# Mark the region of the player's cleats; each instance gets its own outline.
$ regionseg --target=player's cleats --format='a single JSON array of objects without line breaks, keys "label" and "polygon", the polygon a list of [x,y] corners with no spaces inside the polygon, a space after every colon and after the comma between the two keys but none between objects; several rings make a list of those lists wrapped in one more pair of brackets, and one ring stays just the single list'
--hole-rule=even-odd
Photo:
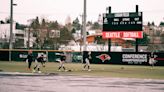
[{"label": "player's cleats", "polygon": [[87,69],[84,68],[81,70],[85,71]]},{"label": "player's cleats", "polygon": [[62,70],[57,70],[60,72]]},{"label": "player's cleats", "polygon": [[38,73],[41,73],[41,71],[38,71]]},{"label": "player's cleats", "polygon": [[34,70],[31,72],[35,73],[37,71]]},{"label": "player's cleats", "polygon": [[69,70],[64,70],[66,72]]},{"label": "player's cleats", "polygon": [[26,69],[30,71],[31,71],[31,68]]}]

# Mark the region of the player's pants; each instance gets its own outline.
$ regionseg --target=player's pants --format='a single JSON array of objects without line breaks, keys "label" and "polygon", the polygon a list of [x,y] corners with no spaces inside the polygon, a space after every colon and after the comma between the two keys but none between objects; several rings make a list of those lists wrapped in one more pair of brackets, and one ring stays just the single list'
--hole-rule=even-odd
[{"label": "player's pants", "polygon": [[65,61],[59,61],[60,65],[59,63],[59,67],[58,69],[59,71],[62,67],[65,71],[64,62]]},{"label": "player's pants", "polygon": [[84,70],[86,67],[87,65],[89,70],[90,68],[90,63],[88,58],[86,58],[85,61]]},{"label": "player's pants", "polygon": [[154,64],[154,58],[150,58],[149,60],[149,64],[152,65]]},{"label": "player's pants", "polygon": [[32,61],[28,61],[28,68],[31,69]]},{"label": "player's pants", "polygon": [[40,68],[42,64],[40,63],[39,63],[36,59],[35,64],[34,70],[38,69],[36,70],[40,71]]}]

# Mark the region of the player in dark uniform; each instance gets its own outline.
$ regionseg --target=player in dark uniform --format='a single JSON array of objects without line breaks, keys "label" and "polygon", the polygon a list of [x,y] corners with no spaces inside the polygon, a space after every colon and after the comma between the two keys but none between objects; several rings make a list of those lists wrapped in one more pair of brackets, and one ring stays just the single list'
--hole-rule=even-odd
[{"label": "player in dark uniform", "polygon": [[44,63],[45,65],[44,60],[44,56],[42,55],[38,57],[35,62],[36,64],[33,71],[34,73],[37,69],[38,73],[41,73],[40,68],[41,66],[45,67]]},{"label": "player in dark uniform", "polygon": [[61,68],[63,68],[65,72],[66,71],[67,71],[64,65],[66,59],[66,55],[65,54],[61,54],[59,62],[60,63],[59,66],[58,70],[59,72]]},{"label": "player in dark uniform", "polygon": [[31,70],[31,68],[32,62],[34,58],[32,54],[32,53],[31,49],[28,53],[27,59],[26,60],[28,63],[28,69]]},{"label": "player in dark uniform", "polygon": [[84,52],[84,55],[83,60],[85,61],[85,65],[84,65],[83,69],[84,71],[87,66],[87,70],[90,71],[91,71],[90,66],[91,54],[90,50],[89,52]]}]

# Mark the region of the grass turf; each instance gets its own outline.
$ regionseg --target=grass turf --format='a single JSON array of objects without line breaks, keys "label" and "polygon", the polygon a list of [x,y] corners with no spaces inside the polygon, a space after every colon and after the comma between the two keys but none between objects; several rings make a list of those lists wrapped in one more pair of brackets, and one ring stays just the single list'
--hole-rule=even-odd
[{"label": "grass turf", "polygon": [[[46,67],[41,67],[41,71],[44,73],[54,73],[65,74],[82,75],[96,76],[111,77],[131,78],[137,78],[154,79],[164,79],[164,67],[162,66],[156,66],[152,68],[149,66],[129,65],[114,65],[106,64],[108,65],[102,64],[91,64],[91,70],[93,71],[83,71],[83,64],[79,63],[65,63],[65,68],[66,66],[67,70],[71,70],[71,72],[62,72],[57,71],[59,63],[53,62],[48,62],[47,64],[46,62]],[[28,72],[32,72],[27,69],[27,63],[23,62],[13,62],[5,61],[7,62],[1,61],[0,62],[0,71],[7,72],[25,72],[30,73]],[[34,63],[33,61],[32,67],[34,67]]]}]

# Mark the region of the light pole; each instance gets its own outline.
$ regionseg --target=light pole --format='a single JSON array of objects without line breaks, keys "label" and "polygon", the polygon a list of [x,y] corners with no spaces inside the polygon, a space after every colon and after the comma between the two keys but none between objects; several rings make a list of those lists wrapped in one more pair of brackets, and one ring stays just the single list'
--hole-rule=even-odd
[{"label": "light pole", "polygon": [[[82,55],[85,54],[83,52],[86,51],[86,0],[84,0],[84,7],[82,8],[84,8],[82,16],[82,23],[83,37],[83,50]],[[85,60],[82,60],[82,64],[83,62]]]},{"label": "light pole", "polygon": [[10,33],[9,46],[9,61],[11,61],[11,52],[12,46],[13,32],[13,6],[16,6],[18,4],[13,4],[13,0],[11,0],[10,5]]},{"label": "light pole", "polygon": [[83,18],[83,41],[84,47],[83,51],[86,51],[86,0],[84,0],[84,5]]},{"label": "light pole", "polygon": [[31,32],[30,34],[31,30],[29,26],[28,33],[28,49],[30,49],[30,39],[31,37],[30,36]]}]

